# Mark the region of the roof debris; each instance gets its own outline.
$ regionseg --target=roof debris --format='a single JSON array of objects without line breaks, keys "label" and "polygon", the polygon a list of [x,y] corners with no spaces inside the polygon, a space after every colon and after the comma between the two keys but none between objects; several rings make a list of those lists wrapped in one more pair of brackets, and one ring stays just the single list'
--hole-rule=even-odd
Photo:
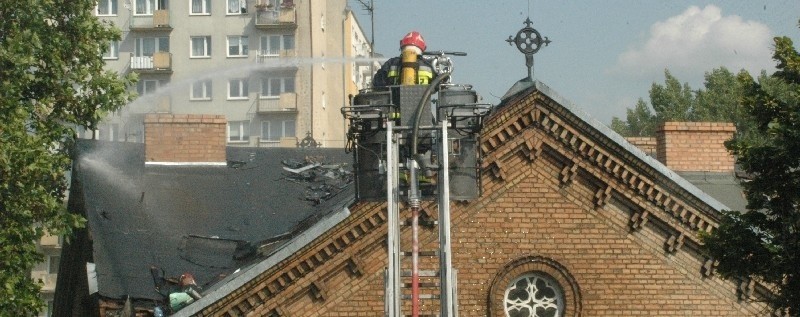
[{"label": "roof debris", "polygon": [[308,185],[303,195],[303,200],[310,201],[313,205],[317,205],[341,192],[347,185],[353,182],[353,174],[346,163],[328,164],[323,164],[324,157],[307,156],[303,161],[288,159],[282,161],[284,172],[284,179],[294,182]]}]

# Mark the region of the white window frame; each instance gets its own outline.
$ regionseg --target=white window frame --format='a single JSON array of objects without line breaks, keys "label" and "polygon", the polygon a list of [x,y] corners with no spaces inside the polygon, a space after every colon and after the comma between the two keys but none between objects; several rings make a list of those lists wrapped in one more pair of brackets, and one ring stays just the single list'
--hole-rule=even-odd
[{"label": "white window frame", "polygon": [[[232,143],[236,143],[249,142],[250,134],[250,121],[229,121],[227,129],[227,141]],[[234,137],[231,132],[235,129],[238,135],[235,140]]]},{"label": "white window frame", "polygon": [[[229,15],[242,15],[247,14],[247,0],[225,0],[226,4],[226,14]],[[233,7],[232,8],[232,4],[237,6]]]},{"label": "white window frame", "polygon": [[[264,56],[275,57],[280,56],[281,51],[294,50],[295,46],[294,35],[280,34],[282,35],[264,35],[260,37],[259,55]],[[274,46],[272,42],[274,39],[278,39],[277,48],[272,46]],[[287,46],[287,42],[292,44]],[[290,38],[292,40],[288,42]]]},{"label": "white window frame", "polygon": [[102,54],[102,58],[105,60],[115,60],[119,59],[119,41],[110,41],[108,45],[108,50]]},{"label": "white window frame", "polygon": [[140,96],[151,94],[158,90],[161,85],[162,84],[160,80],[146,79],[144,79],[139,81],[140,83],[137,87],[137,92],[138,92]]},{"label": "white window frame", "polygon": [[[565,309],[565,295],[563,289],[555,279],[548,275],[541,272],[529,272],[512,280],[506,288],[503,299],[503,308],[507,316],[513,310],[517,311],[521,309],[525,309],[535,312],[537,308],[545,307],[548,309],[552,309],[556,310],[556,316],[563,316]],[[544,298],[533,301],[529,300],[521,303],[515,298],[509,299],[510,293],[514,290],[519,290],[516,284],[524,280],[527,283],[536,282],[540,282],[544,283],[554,292],[554,296],[550,298]],[[534,294],[528,293],[529,299],[534,298]],[[530,292],[529,287],[527,292]]]},{"label": "white window frame", "polygon": [[[237,35],[235,36],[227,36],[227,49],[226,51],[227,57],[247,57],[249,53],[249,40],[248,36]],[[235,47],[236,49],[235,54],[231,54],[231,49]]]},{"label": "white window frame", "polygon": [[[282,123],[282,138],[289,137],[296,137],[296,121],[294,120],[283,120]],[[291,123],[294,131],[293,131],[292,135],[288,135],[287,130],[287,125],[290,121]]]},{"label": "white window frame", "polygon": [[[95,9],[95,16],[118,16],[118,0],[98,0]],[[102,14],[100,12],[100,8],[105,8],[108,13]]]},{"label": "white window frame", "polygon": [[[248,80],[245,78],[237,78],[235,79],[230,79],[228,82],[228,100],[245,100],[249,99],[249,93]],[[233,89],[237,87],[236,91]],[[233,84],[237,84],[234,86]]]},{"label": "white window frame", "polygon": [[[286,76],[282,77],[274,76],[272,77],[265,77],[261,79],[260,93],[259,96],[262,99],[276,99],[280,97],[280,94],[288,92],[296,92],[295,81],[295,76]],[[273,87],[277,82],[281,87]],[[292,88],[290,90],[287,89],[287,86]],[[286,84],[291,82],[291,85]]]},{"label": "white window frame", "polygon": [[[160,2],[163,0],[132,0],[133,10],[133,16],[151,16],[155,10],[159,10]],[[144,6],[141,11],[140,10],[140,6]]]},{"label": "white window frame", "polygon": [[[278,142],[283,138],[292,137],[296,137],[296,120],[280,120],[281,129],[279,134],[273,136],[271,128],[273,123],[274,122],[266,120],[261,122],[261,140],[267,142]],[[287,130],[287,125],[291,124],[294,130],[292,135],[288,135]],[[274,123],[278,123],[277,121]]]},{"label": "white window frame", "polygon": [[[211,15],[211,0],[189,0],[190,14],[191,15]],[[195,1],[199,1],[200,7],[200,12],[195,12],[194,10],[195,8],[194,3]]]},{"label": "white window frame", "polygon": [[[211,58],[211,36],[190,36],[190,58]],[[197,43],[194,41],[199,39],[203,40],[202,41],[202,46],[203,55],[195,55],[195,44]]]},{"label": "white window frame", "polygon": [[192,85],[190,92],[190,100],[205,101],[212,100],[212,79],[204,79],[206,80],[195,81]]},{"label": "white window frame", "polygon": [[[60,263],[60,255],[51,255],[47,256],[47,262],[48,266],[47,270],[48,274],[57,274],[59,269]],[[58,264],[57,262],[54,268],[53,266],[53,259],[57,259]]]},{"label": "white window frame", "polygon": [[[153,53],[158,52],[169,52],[169,37],[140,37],[134,39],[135,45],[134,56],[138,57],[149,56],[153,56]],[[145,47],[145,41],[153,40],[153,51],[152,53],[144,51]],[[161,47],[165,45],[167,47]]]},{"label": "white window frame", "polygon": [[265,141],[270,142],[279,141],[279,139],[277,140],[271,138],[271,133],[270,128],[271,122],[269,121],[262,121],[261,124],[261,141]]}]

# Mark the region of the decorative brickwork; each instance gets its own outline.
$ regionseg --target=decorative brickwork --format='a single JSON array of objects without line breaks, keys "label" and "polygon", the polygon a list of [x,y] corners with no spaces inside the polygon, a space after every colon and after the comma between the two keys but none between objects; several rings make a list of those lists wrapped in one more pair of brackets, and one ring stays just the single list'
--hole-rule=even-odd
[{"label": "decorative brickwork", "polygon": [[224,115],[198,115],[186,114],[182,115],[164,114],[147,114],[144,121],[145,129],[145,158],[147,162],[196,163],[226,162],[226,121]]},{"label": "decorative brickwork", "polygon": [[723,172],[734,172],[734,157],[724,148],[724,142],[732,138],[736,130],[732,123],[703,122],[665,122],[659,128],[657,134],[658,143],[657,158],[668,167],[675,171],[700,171]]},{"label": "decorative brickwork", "polygon": [[500,270],[495,278],[491,282],[489,294],[486,305],[489,309],[490,316],[505,316],[503,304],[504,292],[509,283],[519,276],[531,272],[541,272],[553,278],[559,285],[563,292],[565,303],[563,316],[579,316],[582,309],[582,302],[580,288],[574,277],[569,272],[566,267],[554,260],[539,256],[527,256],[512,261]]},{"label": "decorative brickwork", "polygon": [[[763,295],[764,289],[756,283],[743,285],[713,277],[714,260],[703,257],[697,233],[717,227],[718,212],[664,175],[631,154],[542,93],[534,92],[509,103],[486,122],[480,145],[485,156],[481,181],[482,196],[474,202],[452,204],[452,262],[457,271],[459,316],[502,316],[502,291],[512,279],[526,272],[542,272],[556,280],[565,293],[565,316],[661,315],[666,316],[735,316],[762,315],[763,304],[742,299]],[[202,311],[198,316],[256,316],[279,312],[293,316],[383,316],[384,273],[387,265],[385,207],[382,203],[363,203],[352,206],[350,217],[295,254]],[[433,250],[438,242],[437,230],[420,229],[420,250]],[[438,312],[439,299],[422,299],[422,314],[435,316]],[[401,246],[410,246],[410,227],[401,227]],[[409,313],[410,302],[403,299],[403,313]],[[435,258],[423,257],[421,263],[437,262]],[[408,217],[409,211],[401,208],[401,218]],[[407,270],[410,265],[405,259],[400,265]],[[435,210],[435,206],[427,205],[423,209]],[[424,282],[439,280],[434,276]]]}]

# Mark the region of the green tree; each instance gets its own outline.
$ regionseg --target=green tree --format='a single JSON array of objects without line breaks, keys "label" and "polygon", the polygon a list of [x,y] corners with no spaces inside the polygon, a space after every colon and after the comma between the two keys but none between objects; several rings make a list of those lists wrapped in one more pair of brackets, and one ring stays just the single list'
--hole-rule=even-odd
[{"label": "green tree", "polygon": [[624,136],[636,137],[645,136],[650,136],[655,135],[657,123],[656,117],[650,110],[646,102],[641,97],[634,108],[626,110],[626,121],[623,121],[616,117],[615,116],[612,120],[611,128]]},{"label": "green tree", "polygon": [[739,131],[743,133],[750,130],[751,121],[739,103],[743,89],[737,80],[735,75],[725,68],[721,67],[705,73],[704,88],[693,91],[687,82],[682,84],[666,69],[664,84],[653,83],[649,92],[650,102],[654,111],[650,111],[647,103],[640,99],[634,109],[628,109],[625,121],[615,117],[612,120],[611,128],[624,136],[654,136],[658,125],[667,121],[716,121],[733,122]]},{"label": "green tree", "polygon": [[665,70],[665,85],[661,85],[653,83],[650,90],[650,96],[651,104],[655,112],[656,118],[658,123],[669,121],[690,121],[692,117],[692,112],[695,106],[695,98],[694,93],[687,83],[682,84],[667,70]]},{"label": "green tree", "polygon": [[119,39],[121,34],[110,25],[101,22],[91,14],[96,2],[92,0],[48,0],[26,1],[0,0],[0,113],[0,316],[34,316],[44,306],[38,295],[40,283],[30,278],[30,270],[44,258],[36,251],[35,242],[46,232],[63,235],[84,224],[82,219],[65,211],[63,200],[66,187],[65,172],[70,168],[69,145],[74,138],[74,126],[93,127],[108,112],[130,101],[128,86],[133,78],[121,78],[118,74],[104,71],[101,55],[108,46],[109,41]]},{"label": "green tree", "polygon": [[757,82],[747,73],[739,73],[739,81],[744,89],[743,105],[754,119],[754,127],[760,134],[740,135],[726,144],[744,170],[754,176],[751,181],[742,184],[748,201],[747,212],[726,212],[718,228],[703,236],[708,254],[719,261],[718,271],[724,278],[751,278],[761,281],[772,287],[775,296],[767,300],[774,308],[787,311],[792,316],[800,316],[800,209],[800,126],[800,56],[789,38],[781,37],[775,39],[774,59],[778,62],[777,71],[771,76],[761,76]]}]

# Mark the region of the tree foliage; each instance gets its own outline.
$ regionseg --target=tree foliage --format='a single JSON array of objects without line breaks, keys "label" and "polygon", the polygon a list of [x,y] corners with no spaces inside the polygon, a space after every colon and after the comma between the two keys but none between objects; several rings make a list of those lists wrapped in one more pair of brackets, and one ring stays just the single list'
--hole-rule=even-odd
[{"label": "tree foliage", "polygon": [[[686,83],[682,83],[666,69],[664,84],[653,83],[649,92],[650,102],[653,112],[644,100],[640,98],[635,107],[627,110],[625,121],[615,116],[612,120],[611,128],[624,136],[654,136],[659,124],[669,121],[698,121],[733,122],[740,133],[747,133],[752,125],[751,121],[739,103],[743,90],[735,74],[723,67],[705,73],[704,88],[695,91]],[[747,74],[744,70],[739,74]]]},{"label": "tree foliage", "polygon": [[742,102],[746,110],[754,119],[754,128],[759,134],[738,136],[726,144],[744,170],[754,176],[752,180],[743,184],[748,202],[748,212],[727,212],[718,229],[705,236],[704,240],[709,254],[719,261],[718,272],[725,278],[754,278],[772,287],[775,295],[770,301],[774,308],[789,312],[792,317],[800,314],[800,191],[800,56],[789,38],[780,37],[775,39],[774,59],[778,62],[777,71],[770,77],[763,76],[757,80],[746,74],[740,74],[737,79],[744,89]]},{"label": "tree foliage", "polygon": [[627,109],[627,121],[623,121],[616,117],[612,118],[611,128],[624,136],[637,137],[651,136],[655,134],[656,124],[655,115],[650,110],[647,103],[641,98],[637,102],[636,106],[632,109]]},{"label": "tree foliage", "polygon": [[82,225],[82,219],[65,211],[63,200],[66,188],[65,173],[70,168],[69,145],[74,138],[73,127],[82,126],[93,128],[104,115],[129,101],[128,85],[133,78],[121,78],[118,74],[104,71],[102,55],[110,40],[118,40],[121,34],[111,26],[101,22],[91,14],[96,2],[92,0],[54,0],[18,1],[0,1],[0,104],[0,316],[34,316],[44,305],[39,297],[40,281],[34,281],[30,276],[31,269],[44,258],[35,248],[35,242],[46,232],[63,235]]}]

